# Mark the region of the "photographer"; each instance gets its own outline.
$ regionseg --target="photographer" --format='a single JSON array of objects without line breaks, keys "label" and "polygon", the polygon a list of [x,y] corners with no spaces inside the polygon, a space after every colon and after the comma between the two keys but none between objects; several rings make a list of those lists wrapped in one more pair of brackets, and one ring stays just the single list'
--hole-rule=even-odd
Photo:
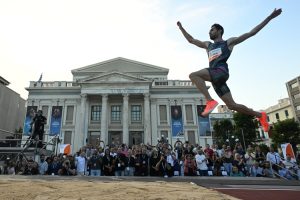
[{"label": "photographer", "polygon": [[44,147],[43,146],[42,141],[43,141],[44,127],[44,126],[47,122],[47,118],[42,115],[43,114],[42,110],[38,110],[37,114],[35,116],[32,120],[31,125],[31,138],[35,140],[38,135],[38,145],[36,145],[40,148]]},{"label": "photographer", "polygon": [[64,176],[62,175],[68,176],[72,176],[76,175],[76,171],[74,166],[72,166],[69,160],[65,160],[62,165],[62,168],[58,170],[58,174]]},{"label": "photographer", "polygon": [[160,161],[157,163],[155,168],[157,172],[158,172],[160,176],[167,177],[173,176],[172,175],[172,169],[170,165],[166,160],[167,159],[165,155],[163,153],[160,158]]}]

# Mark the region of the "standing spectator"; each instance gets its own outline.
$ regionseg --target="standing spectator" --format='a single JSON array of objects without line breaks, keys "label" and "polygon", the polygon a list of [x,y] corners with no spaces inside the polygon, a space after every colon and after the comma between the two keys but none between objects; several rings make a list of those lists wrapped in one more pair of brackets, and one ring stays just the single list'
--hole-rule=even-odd
[{"label": "standing spectator", "polygon": [[157,170],[157,166],[156,168],[158,162],[159,162],[161,158],[159,152],[155,149],[153,149],[149,160],[150,172],[150,176],[159,176],[160,174],[159,175],[159,170]]},{"label": "standing spectator", "polygon": [[123,175],[128,176],[134,176],[135,162],[134,163],[135,158],[131,149],[128,149],[127,154],[125,165],[126,169],[125,170],[125,174]]},{"label": "standing spectator", "polygon": [[213,149],[211,149],[209,144],[206,144],[206,149],[205,147],[204,152],[209,158],[213,158],[212,157],[214,153]]},{"label": "standing spectator", "polygon": [[125,166],[126,158],[124,154],[122,152],[122,148],[118,148],[117,150],[117,154],[114,159],[115,161],[114,165],[115,171],[115,176],[124,176],[125,170]]},{"label": "standing spectator", "polygon": [[46,175],[47,173],[48,167],[48,163],[45,159],[45,155],[41,154],[43,155],[40,155],[40,163],[38,164],[39,172],[40,175]]},{"label": "standing spectator", "polygon": [[114,160],[112,156],[110,155],[110,151],[107,147],[107,149],[105,149],[104,154],[103,161],[102,159],[103,165],[103,169],[102,169],[104,177],[105,176],[113,176],[114,174]]},{"label": "standing spectator", "polygon": [[90,171],[90,175],[93,176],[101,176],[102,160],[102,159],[99,154],[97,150],[94,150],[91,158],[89,159],[88,164]]},{"label": "standing spectator", "polygon": [[252,152],[252,147],[249,147],[247,150],[247,151],[244,157],[245,162],[245,166],[246,170],[250,173],[250,170],[253,165],[255,161],[255,155],[253,151]]},{"label": "standing spectator", "polygon": [[229,146],[228,145],[225,151],[224,155],[222,159],[223,161],[223,165],[228,175],[230,174],[232,170],[233,154],[231,150],[231,147]]},{"label": "standing spectator", "polygon": [[163,154],[161,154],[161,157],[159,161],[156,165],[156,167],[155,167],[157,171],[159,176],[162,176],[167,178],[168,177],[172,176],[173,174],[172,175],[172,170],[170,165],[166,160],[166,156]]},{"label": "standing spectator", "polygon": [[206,156],[205,157],[204,153],[202,149],[201,149],[197,151],[199,152],[198,153],[195,157],[196,162],[197,166],[197,170],[198,170],[200,176],[207,176],[208,174],[208,170],[207,161],[208,163]]},{"label": "standing spectator", "polygon": [[77,175],[81,175],[81,176],[85,175],[86,167],[86,163],[87,165],[86,161],[85,152],[83,151],[79,154],[81,155],[76,157],[76,161]]},{"label": "standing spectator", "polygon": [[138,152],[137,156],[136,154],[135,165],[135,175],[138,176],[147,176],[148,174],[148,155],[146,153],[146,149],[142,148],[142,150],[139,149]]}]

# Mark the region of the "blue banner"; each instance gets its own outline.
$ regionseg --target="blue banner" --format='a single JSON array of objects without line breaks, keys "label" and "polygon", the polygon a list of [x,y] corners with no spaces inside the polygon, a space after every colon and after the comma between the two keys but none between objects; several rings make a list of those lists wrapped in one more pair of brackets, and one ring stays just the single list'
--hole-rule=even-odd
[{"label": "blue banner", "polygon": [[28,136],[31,135],[31,124],[32,120],[34,117],[37,111],[37,106],[28,106],[27,108],[26,117],[25,115],[24,130],[24,135]]},{"label": "blue banner", "polygon": [[62,113],[62,106],[53,106],[52,109],[51,119],[50,128],[50,134],[49,134],[50,136],[59,135],[61,130]]},{"label": "blue banner", "polygon": [[183,135],[183,126],[182,113],[181,106],[171,106],[172,129],[172,137],[179,137]]},{"label": "blue banner", "polygon": [[209,117],[205,117],[205,118],[201,116],[201,114],[204,110],[205,109],[205,105],[197,105],[198,120],[199,130],[199,135],[202,136],[211,136],[211,132],[210,123]]}]

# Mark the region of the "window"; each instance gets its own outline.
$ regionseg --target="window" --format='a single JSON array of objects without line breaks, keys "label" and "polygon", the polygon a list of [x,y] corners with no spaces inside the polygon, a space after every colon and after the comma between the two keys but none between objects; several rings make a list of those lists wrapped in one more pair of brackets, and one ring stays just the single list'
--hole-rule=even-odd
[{"label": "window", "polygon": [[300,93],[299,93],[295,95],[294,94],[294,99],[296,99],[300,98]]},{"label": "window", "polygon": [[140,105],[132,105],[131,108],[131,120],[134,122],[140,121],[142,120],[142,116],[141,107]]},{"label": "window", "polygon": [[193,124],[193,116],[192,105],[187,105],[185,106],[186,112],[186,118],[187,124]]},{"label": "window", "polygon": [[275,114],[277,120],[281,119],[280,118],[278,113]]},{"label": "window", "polygon": [[73,124],[73,120],[74,110],[74,106],[67,106],[66,120],[66,124]]},{"label": "window", "polygon": [[43,117],[44,115],[47,119],[48,117],[48,112],[49,106],[42,106]]},{"label": "window", "polygon": [[289,115],[288,110],[285,110],[285,115],[287,119]]},{"label": "window", "polygon": [[161,105],[159,106],[160,118],[160,123],[162,124],[166,124],[167,122],[167,114],[166,105]]},{"label": "window", "polygon": [[101,106],[99,105],[93,105],[95,106],[91,106],[91,121],[100,121],[101,117]]},{"label": "window", "polygon": [[291,87],[292,88],[296,88],[298,86],[298,82],[296,82],[292,84]]},{"label": "window", "polygon": [[121,106],[117,106],[117,105],[115,106],[111,106],[111,120],[112,122],[121,121]]},{"label": "window", "polygon": [[64,134],[64,144],[71,144],[72,136],[72,131],[65,131]]}]

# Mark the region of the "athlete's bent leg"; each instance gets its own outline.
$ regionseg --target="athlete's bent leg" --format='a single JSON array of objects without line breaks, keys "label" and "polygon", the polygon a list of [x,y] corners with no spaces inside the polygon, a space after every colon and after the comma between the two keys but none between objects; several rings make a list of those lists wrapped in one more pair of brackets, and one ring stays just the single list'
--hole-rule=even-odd
[{"label": "athlete's bent leg", "polygon": [[207,69],[204,69],[197,71],[190,74],[189,77],[191,81],[195,84],[198,89],[205,97],[207,101],[212,100],[212,98],[209,93],[207,87],[205,83],[205,81],[210,81],[211,83],[211,78],[208,70]]},{"label": "athlete's bent leg", "polygon": [[227,106],[230,109],[238,112],[241,113],[248,115],[255,116],[259,118],[263,115],[259,112],[253,110],[249,108],[244,105],[240,104],[238,104],[234,101],[232,97],[231,92],[229,92],[220,97]]}]

